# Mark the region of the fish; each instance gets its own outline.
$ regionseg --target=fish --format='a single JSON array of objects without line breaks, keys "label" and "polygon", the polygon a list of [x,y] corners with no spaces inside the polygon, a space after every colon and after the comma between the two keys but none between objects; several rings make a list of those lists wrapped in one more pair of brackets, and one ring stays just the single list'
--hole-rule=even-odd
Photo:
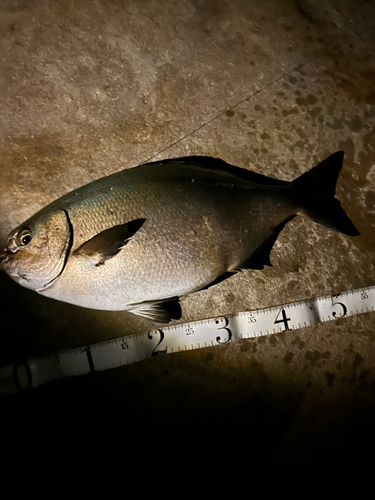
[{"label": "fish", "polygon": [[298,214],[349,237],[360,234],[335,196],[336,183],[343,164],[344,151],[338,151],[291,182],[276,179],[232,165],[220,159],[203,156],[191,156],[148,163],[103,177],[68,193],[48,205],[10,232],[4,249],[0,255],[0,268],[19,284],[43,296],[90,309],[116,311],[127,311],[156,322],[165,322],[181,318],[180,299],[190,294],[209,288],[242,270],[263,268],[271,265],[270,253],[278,236],[287,223]]}]

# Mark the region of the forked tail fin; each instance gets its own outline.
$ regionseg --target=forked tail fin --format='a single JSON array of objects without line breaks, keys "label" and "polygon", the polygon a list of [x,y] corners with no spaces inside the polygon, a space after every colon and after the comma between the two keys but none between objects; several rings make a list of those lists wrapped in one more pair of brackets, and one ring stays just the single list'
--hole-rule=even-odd
[{"label": "forked tail fin", "polygon": [[296,179],[290,185],[293,191],[293,197],[306,215],[315,222],[347,235],[356,236],[360,234],[343,209],[339,201],[335,196],[335,189],[338,176],[342,167],[344,152],[338,151],[327,158],[313,168]]}]

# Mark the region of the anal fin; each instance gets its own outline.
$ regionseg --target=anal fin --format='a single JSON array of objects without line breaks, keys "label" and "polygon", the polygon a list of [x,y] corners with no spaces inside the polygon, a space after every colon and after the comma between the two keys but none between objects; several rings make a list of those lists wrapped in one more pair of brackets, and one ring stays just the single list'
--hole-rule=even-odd
[{"label": "anal fin", "polygon": [[291,221],[295,216],[293,215],[277,226],[274,231],[257,249],[252,255],[239,266],[239,269],[247,269],[260,270],[264,268],[264,266],[272,266],[270,259],[270,252],[280,233],[287,223]]},{"label": "anal fin", "polygon": [[235,271],[229,271],[227,272],[226,272],[221,275],[213,281],[207,285],[202,288],[201,287],[198,291],[206,290],[220,283],[234,275],[237,272]]}]

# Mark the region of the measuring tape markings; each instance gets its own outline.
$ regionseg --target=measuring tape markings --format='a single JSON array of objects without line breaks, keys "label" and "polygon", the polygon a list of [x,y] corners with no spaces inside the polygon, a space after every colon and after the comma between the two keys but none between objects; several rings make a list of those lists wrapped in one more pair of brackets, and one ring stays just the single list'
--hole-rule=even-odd
[{"label": "measuring tape markings", "polygon": [[9,394],[41,385],[65,377],[82,375],[95,371],[101,371],[137,362],[155,356],[227,344],[238,340],[258,337],[311,326],[316,323],[329,321],[345,317],[373,311],[375,306],[375,286],[344,292],[338,295],[331,295],[264,309],[242,312],[235,314],[165,327],[148,332],[131,335],[78,348],[61,351],[53,355],[33,358],[23,362],[0,368],[0,394]]}]

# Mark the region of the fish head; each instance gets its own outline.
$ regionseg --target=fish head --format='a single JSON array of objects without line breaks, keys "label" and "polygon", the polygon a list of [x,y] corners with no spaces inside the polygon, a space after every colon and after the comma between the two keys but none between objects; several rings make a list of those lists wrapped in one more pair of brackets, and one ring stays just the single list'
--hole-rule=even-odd
[{"label": "fish head", "polygon": [[59,210],[51,214],[40,212],[16,228],[9,234],[4,251],[0,253],[0,268],[8,274],[14,281],[27,288],[38,291],[48,288],[60,275],[64,269],[72,242],[72,232],[68,214],[63,210]]}]

